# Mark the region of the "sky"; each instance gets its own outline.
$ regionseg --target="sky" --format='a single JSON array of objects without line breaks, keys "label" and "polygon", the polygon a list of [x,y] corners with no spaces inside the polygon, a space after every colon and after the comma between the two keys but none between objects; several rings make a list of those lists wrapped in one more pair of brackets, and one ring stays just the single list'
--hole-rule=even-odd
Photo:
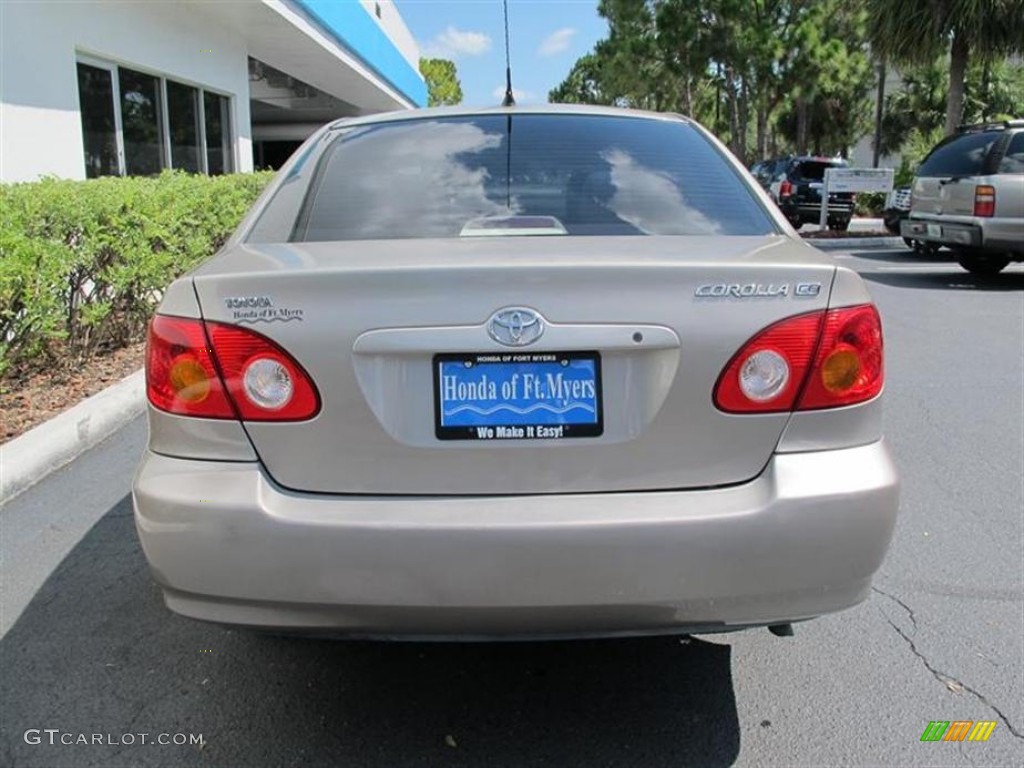
[{"label": "sky", "polygon": [[[452,59],[456,65],[464,96],[463,103],[472,106],[498,105],[504,94],[505,64],[502,0],[396,0],[395,4],[420,47],[422,56]],[[523,104],[547,102],[547,93],[564,79],[577,59],[591,50],[594,44],[607,34],[606,21],[597,15],[597,0],[509,0],[510,42],[513,84],[517,102]]]}]

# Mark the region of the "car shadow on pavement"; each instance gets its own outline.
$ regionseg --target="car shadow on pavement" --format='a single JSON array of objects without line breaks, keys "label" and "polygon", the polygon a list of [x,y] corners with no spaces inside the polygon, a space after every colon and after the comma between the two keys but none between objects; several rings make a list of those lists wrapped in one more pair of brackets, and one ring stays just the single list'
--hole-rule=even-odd
[{"label": "car shadow on pavement", "polygon": [[864,280],[899,288],[909,288],[939,290],[949,290],[993,292],[1015,292],[1024,291],[1024,271],[1008,271],[992,276],[979,276],[964,271],[952,273],[938,270],[934,272],[918,271],[912,273],[900,272],[873,272],[866,270],[860,271],[860,275]]},{"label": "car shadow on pavement", "polygon": [[[850,255],[861,261],[871,262],[872,266],[857,265],[856,269],[865,280],[894,287],[939,290],[970,290],[992,292],[1008,292],[1024,290],[1024,271],[1019,264],[1012,264],[999,274],[990,276],[974,275],[959,267],[952,252],[945,250],[931,256],[924,256],[907,249],[851,251]],[[885,271],[886,266],[897,268],[892,271]],[[879,266],[875,272],[872,268],[876,262]],[[928,267],[934,267],[934,272],[929,271]],[[898,268],[910,268],[903,272]]]},{"label": "car shadow on pavement", "polygon": [[[130,500],[125,498],[100,520],[53,573],[0,644],[3,727],[0,736],[0,764],[7,766],[291,765],[398,766],[408,765],[717,766],[733,764],[740,749],[729,645],[676,637],[603,641],[494,644],[387,644],[273,637],[189,621],[167,612],[147,569],[134,532]],[[202,734],[204,745],[158,745],[153,741],[182,739]]]},{"label": "car shadow on pavement", "polygon": [[885,262],[894,264],[917,265],[935,264],[940,265],[951,265],[956,263],[952,253],[948,251],[941,251],[937,254],[930,256],[923,256],[910,249],[899,248],[893,249],[863,249],[851,248],[846,251],[846,255],[855,257],[860,260]]}]

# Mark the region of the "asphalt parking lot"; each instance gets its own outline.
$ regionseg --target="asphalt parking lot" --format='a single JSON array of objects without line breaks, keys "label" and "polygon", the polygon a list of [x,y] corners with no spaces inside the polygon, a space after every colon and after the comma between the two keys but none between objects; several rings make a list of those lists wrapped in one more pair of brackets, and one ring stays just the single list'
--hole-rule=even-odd
[{"label": "asphalt parking lot", "polygon": [[[1014,265],[996,278],[978,279],[948,261],[923,262],[908,251],[865,250],[834,255],[863,274],[883,314],[888,360],[886,430],[903,477],[901,512],[893,545],[870,601],[850,611],[798,626],[794,638],[777,638],[762,630],[723,636],[580,642],[472,645],[346,643],[254,635],[186,621],[165,611],[134,534],[128,488],[146,433],[141,419],[10,503],[0,513],[3,586],[0,650],[0,766],[336,765],[569,766],[863,765],[1024,766],[1024,265]],[[931,720],[990,720],[998,722],[987,743],[919,741]],[[202,734],[203,745],[139,744],[141,734]],[[101,734],[114,744],[60,744],[60,734]],[[50,746],[46,729],[60,731]]]}]

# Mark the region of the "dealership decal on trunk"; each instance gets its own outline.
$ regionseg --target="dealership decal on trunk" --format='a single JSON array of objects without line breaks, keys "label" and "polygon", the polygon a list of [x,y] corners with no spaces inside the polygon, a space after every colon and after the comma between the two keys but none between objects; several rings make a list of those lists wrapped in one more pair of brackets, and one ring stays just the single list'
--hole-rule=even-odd
[{"label": "dealership decal on trunk", "polygon": [[302,309],[279,307],[274,307],[272,300],[267,295],[254,296],[228,297],[224,299],[225,306],[232,311],[232,320],[242,324],[302,321],[304,313]]},{"label": "dealership decal on trunk", "polygon": [[226,297],[224,300],[226,307],[233,310],[238,309],[260,309],[272,307],[273,304],[269,296],[259,296]]}]

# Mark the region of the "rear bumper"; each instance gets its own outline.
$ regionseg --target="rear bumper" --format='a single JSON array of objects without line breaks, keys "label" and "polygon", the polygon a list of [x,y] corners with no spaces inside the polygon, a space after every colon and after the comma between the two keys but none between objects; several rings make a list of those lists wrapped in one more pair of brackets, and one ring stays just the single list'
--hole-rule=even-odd
[{"label": "rear bumper", "polygon": [[910,239],[922,242],[927,242],[954,247],[978,247],[982,245],[982,233],[980,228],[969,224],[942,222],[934,222],[912,219],[905,219],[901,224],[901,236]]},{"label": "rear bumper", "polygon": [[[820,217],[821,206],[820,202],[801,204],[783,201],[779,206],[785,215],[793,217],[798,216],[802,219],[818,221]],[[852,218],[854,211],[853,203],[831,202],[828,205],[828,218],[834,220],[838,219],[842,220]]]},{"label": "rear bumper", "polygon": [[518,637],[722,630],[799,620],[847,608],[863,600],[889,545],[898,504],[898,477],[883,442],[851,449],[776,455],[757,479],[734,487],[697,491],[498,497],[372,497],[299,494],[274,487],[256,464],[181,460],[148,453],[137,475],[133,493],[137,527],[143,548],[170,608],[189,617],[223,623],[363,636]]},{"label": "rear bumper", "polygon": [[953,247],[978,248],[1001,252],[1024,253],[1024,219],[996,218],[977,224],[961,221],[950,221],[943,219],[905,219],[901,224],[901,235],[906,238]]}]

